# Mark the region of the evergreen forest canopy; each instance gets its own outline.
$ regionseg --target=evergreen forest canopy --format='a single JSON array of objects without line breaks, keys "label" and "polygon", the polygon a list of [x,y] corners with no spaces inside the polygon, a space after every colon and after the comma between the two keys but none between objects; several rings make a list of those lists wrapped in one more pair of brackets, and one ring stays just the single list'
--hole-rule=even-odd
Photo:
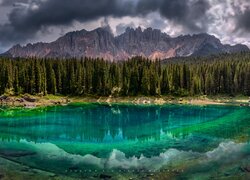
[{"label": "evergreen forest canopy", "polygon": [[37,94],[56,94],[80,96],[85,95],[90,95],[107,96],[111,95],[118,96],[129,96],[144,95],[148,96],[163,95],[188,96],[199,95],[216,95],[220,94],[231,95],[250,95],[250,53],[239,53],[231,55],[227,54],[207,57],[195,57],[171,59],[163,61],[151,61],[138,56],[127,61],[119,62],[111,62],[98,59],[85,58],[80,60],[78,59],[69,59],[65,60],[59,59],[16,58],[18,59],[0,58],[0,94],[9,93],[17,95],[27,93],[34,95]]}]

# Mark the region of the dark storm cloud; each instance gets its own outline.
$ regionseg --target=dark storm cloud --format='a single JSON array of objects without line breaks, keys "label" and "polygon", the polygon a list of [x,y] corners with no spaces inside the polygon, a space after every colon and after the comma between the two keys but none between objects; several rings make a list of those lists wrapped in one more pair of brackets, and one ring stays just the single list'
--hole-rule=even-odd
[{"label": "dark storm cloud", "polygon": [[[138,5],[137,7],[137,11],[141,13],[146,14],[151,13],[149,12],[159,11],[162,16],[168,19],[176,22],[180,24],[185,26],[187,28],[192,31],[205,31],[206,29],[206,23],[203,22],[205,21],[200,21],[201,19],[206,17],[206,12],[210,7],[209,3],[205,0],[185,0],[152,0],[141,0]],[[200,26],[195,23],[200,22],[201,24]]]},{"label": "dark storm cloud", "polygon": [[238,27],[239,28],[244,30],[245,31],[250,32],[250,10],[248,7],[248,9],[243,12],[243,13],[239,15],[237,19]]},{"label": "dark storm cloud", "polygon": [[159,10],[161,14],[165,17],[172,19],[182,19],[185,15],[187,13],[188,5],[190,1],[176,0],[142,0],[138,2],[137,11],[144,14],[146,14]]},{"label": "dark storm cloud", "polygon": [[[10,3],[15,3],[14,9],[8,14],[9,22],[4,24],[0,25],[0,41],[2,44],[10,42],[21,42],[32,37],[39,31],[43,28],[54,25],[69,25],[72,21],[76,20],[82,22],[96,19],[100,17],[111,16],[119,17],[131,14],[131,3],[126,1],[125,5],[117,0],[100,0],[96,1],[90,0],[34,0],[29,2],[29,4],[25,4],[24,1],[12,1]],[[8,5],[10,2],[6,4],[9,1],[3,1],[3,4]]]},{"label": "dark storm cloud", "polygon": [[174,21],[182,25],[187,29],[191,31],[200,32],[206,30],[206,23],[204,23],[205,13],[210,7],[207,1],[203,0],[139,0],[135,1],[131,0],[28,0],[30,1],[24,0],[4,0],[1,5],[9,5],[14,3],[15,5],[13,9],[9,14],[9,22],[4,24],[0,25],[0,44],[9,43],[23,42],[26,40],[35,36],[37,32],[41,31],[42,29],[50,26],[63,25],[70,25],[74,20],[82,22],[89,21],[108,16],[116,17],[131,16],[133,17],[146,15],[152,12],[159,12],[161,16],[172,21]]},{"label": "dark storm cloud", "polygon": [[29,1],[27,0],[2,0],[2,4],[1,2],[0,5],[5,6],[15,6],[15,3],[26,3]]}]

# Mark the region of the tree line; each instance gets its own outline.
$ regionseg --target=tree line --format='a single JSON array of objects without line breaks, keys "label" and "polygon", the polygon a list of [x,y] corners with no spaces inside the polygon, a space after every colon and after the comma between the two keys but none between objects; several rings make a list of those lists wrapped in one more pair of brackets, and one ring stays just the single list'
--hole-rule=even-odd
[{"label": "tree line", "polygon": [[147,96],[166,95],[184,96],[203,95],[216,95],[221,94],[232,95],[250,95],[250,53],[240,53],[232,55],[225,54],[217,56],[181,58],[163,61],[152,61],[140,57],[136,57],[126,61],[118,62],[112,62],[101,59],[81,58],[83,59],[49,59],[27,58],[17,58],[15,59],[0,57],[0,94],[9,93],[17,95],[27,93],[34,95],[39,94],[45,95],[48,94],[55,94],[81,96],[88,95],[107,96],[111,95],[116,96],[132,96],[143,95]]}]

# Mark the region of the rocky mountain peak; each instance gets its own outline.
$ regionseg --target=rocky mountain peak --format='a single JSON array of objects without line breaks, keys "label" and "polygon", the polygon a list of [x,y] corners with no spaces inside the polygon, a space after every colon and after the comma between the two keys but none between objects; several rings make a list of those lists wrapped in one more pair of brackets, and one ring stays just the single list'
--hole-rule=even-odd
[{"label": "rocky mountain peak", "polygon": [[109,26],[95,29],[91,31],[84,30],[70,32],[59,38],[55,41],[51,43],[43,43],[29,44],[23,47],[19,45],[14,46],[3,55],[14,57],[31,57],[35,56],[40,57],[57,57],[61,58],[76,57],[90,57],[94,58],[98,57],[110,60],[122,60],[130,58],[134,56],[142,56],[153,59],[159,58],[160,59],[164,59],[172,57],[191,56],[204,56],[212,54],[225,53],[231,53],[250,50],[247,46],[239,44],[234,46],[224,45],[215,36],[204,33],[191,35],[184,35],[173,38],[157,29],[149,28],[143,30],[140,26],[136,29],[128,27],[123,34],[115,37],[112,32]]}]

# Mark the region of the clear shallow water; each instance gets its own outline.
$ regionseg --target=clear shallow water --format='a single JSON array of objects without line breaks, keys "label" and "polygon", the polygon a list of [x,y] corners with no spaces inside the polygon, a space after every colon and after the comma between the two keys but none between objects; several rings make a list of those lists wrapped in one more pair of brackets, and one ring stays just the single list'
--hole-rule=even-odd
[{"label": "clear shallow water", "polygon": [[74,105],[33,109],[13,109],[3,108],[0,112],[0,156],[28,166],[34,168],[74,177],[85,177],[94,176],[99,173],[134,175],[133,171],[140,171],[139,176],[156,170],[159,175],[168,170],[176,170],[175,177],[199,177],[203,178],[215,176],[246,176],[248,172],[244,168],[250,167],[250,148],[249,144],[250,136],[250,107],[218,106],[180,106],[176,105],[150,106],[91,104],[74,104]]}]

